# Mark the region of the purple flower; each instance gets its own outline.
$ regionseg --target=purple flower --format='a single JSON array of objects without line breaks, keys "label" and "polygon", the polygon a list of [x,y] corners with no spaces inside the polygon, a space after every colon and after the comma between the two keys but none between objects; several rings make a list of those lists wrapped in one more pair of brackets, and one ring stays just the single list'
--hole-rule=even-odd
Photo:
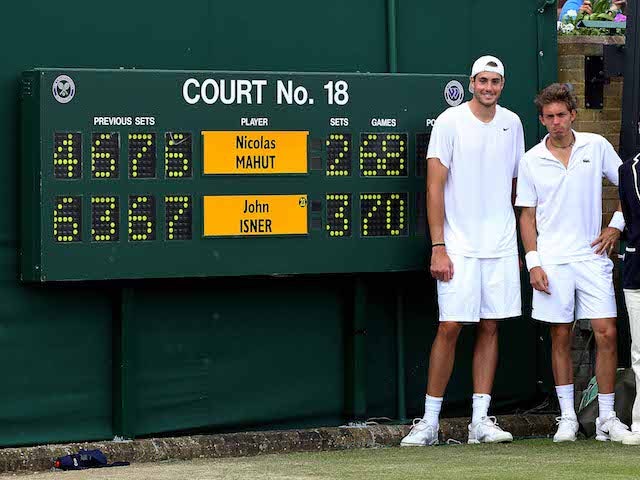
[{"label": "purple flower", "polygon": [[614,22],[626,22],[627,18],[624,14],[619,13],[619,15],[618,13],[614,19]]}]

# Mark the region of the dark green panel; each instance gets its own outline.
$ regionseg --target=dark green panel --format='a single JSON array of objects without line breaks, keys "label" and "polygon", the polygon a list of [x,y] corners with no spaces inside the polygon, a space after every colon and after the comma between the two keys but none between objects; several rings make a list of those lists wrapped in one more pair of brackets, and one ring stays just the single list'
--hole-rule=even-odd
[{"label": "dark green panel", "polygon": [[366,332],[367,360],[367,418],[376,417],[397,418],[397,375],[396,354],[397,350],[396,337],[397,294],[406,290],[403,275],[396,275],[392,278],[386,278],[382,276],[371,276],[367,278]]},{"label": "dark green panel", "polygon": [[137,289],[133,296],[135,322],[131,327],[135,352],[133,362],[135,393],[135,431],[140,434],[200,427],[229,428],[240,425],[264,425],[289,422],[339,422],[344,408],[344,336],[342,319],[345,300],[339,292],[343,282],[333,285],[325,279],[256,279],[182,283],[172,288]]},{"label": "dark green panel", "polygon": [[302,2],[291,0],[284,0],[276,3],[251,1],[240,4],[224,4],[212,1],[209,14],[211,62],[201,68],[214,69],[315,71],[382,72],[387,71],[386,28],[386,0],[359,0],[346,3],[340,0],[324,0],[320,2]]},{"label": "dark green panel", "polygon": [[[464,80],[463,76],[419,75],[293,74],[143,71],[39,70],[27,73],[23,84],[24,154],[22,165],[23,199],[23,279],[40,281],[133,278],[219,276],[294,273],[372,272],[422,269],[424,259],[424,177],[417,159],[417,135],[426,131],[430,121],[445,107],[445,86],[453,80]],[[304,235],[271,235],[247,238],[204,237],[204,196],[255,195],[289,194],[310,201]],[[271,131],[309,131],[305,174],[284,175],[280,174],[205,175],[202,131],[237,131],[233,159],[253,152],[238,146],[243,132],[258,132],[269,140]],[[172,137],[190,139],[193,150],[185,154],[192,177],[173,177],[163,169],[166,148],[174,148]],[[172,227],[167,197],[189,198],[192,237],[175,242]],[[337,195],[342,205],[349,195],[347,236],[331,236],[339,225],[333,225],[334,216],[344,217],[333,203]],[[278,86],[289,83],[308,91],[309,99],[303,105],[278,95]],[[252,92],[230,104],[223,104],[223,84],[228,87],[244,80]],[[335,170],[333,143],[345,144],[347,166]],[[233,222],[260,219],[278,224],[270,212],[241,214]],[[243,119],[268,118],[268,127],[241,127]],[[193,85],[219,85],[219,94]],[[276,165],[285,150],[274,150]],[[55,99],[52,90],[66,86]],[[139,146],[141,134],[149,148]],[[458,85],[458,104],[464,91]],[[140,121],[150,121],[151,125],[135,125]],[[339,120],[349,123],[332,127]],[[292,208],[299,211],[298,200]]]},{"label": "dark green panel", "polygon": [[533,104],[533,99],[539,90],[557,79],[557,45],[555,5],[546,6],[544,13],[539,13],[539,7],[545,0],[527,0],[516,3],[509,0],[497,0],[488,5],[485,1],[474,0],[458,3],[454,8],[434,8],[419,0],[400,0],[398,10],[398,60],[400,72],[440,73],[463,72],[469,75],[473,61],[480,56],[487,54],[495,55],[502,60],[505,66],[506,84],[500,103],[518,114],[523,122],[527,147],[533,146],[539,139],[537,113]]},{"label": "dark green panel", "polygon": [[[17,286],[14,279],[0,283],[0,348],[2,363],[3,394],[0,400],[0,445],[29,444],[81,439],[102,439],[111,437],[111,332],[110,319],[112,307],[109,291],[97,292],[85,287],[61,285],[51,288]],[[16,271],[15,259],[3,255],[0,265],[4,271]]]},{"label": "dark green panel", "polygon": [[[540,334],[540,325],[529,317],[528,311],[524,310],[527,314],[520,318],[506,320],[499,328],[499,358],[494,387],[493,399],[496,412],[511,412],[518,407],[533,401],[539,394],[542,387],[539,382],[542,378],[542,373],[538,370],[539,365],[536,360],[539,354]],[[550,368],[550,362],[544,366]]]}]

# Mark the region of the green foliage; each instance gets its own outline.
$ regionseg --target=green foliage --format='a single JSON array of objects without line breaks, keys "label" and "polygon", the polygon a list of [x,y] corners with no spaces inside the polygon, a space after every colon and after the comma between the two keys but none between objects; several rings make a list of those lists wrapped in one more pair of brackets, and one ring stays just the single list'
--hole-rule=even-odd
[{"label": "green foliage", "polygon": [[[587,14],[584,12],[579,12],[578,16],[576,17],[576,21],[584,20],[599,21],[613,21],[615,17],[615,13],[608,10],[608,0],[597,2],[592,11],[592,14]],[[601,11],[602,7],[600,6],[604,3],[606,5],[605,10]],[[598,10],[595,9],[598,8]]]},{"label": "green foliage", "polygon": [[[579,26],[581,21],[614,21],[617,12],[610,11],[610,0],[597,0],[592,7],[592,13],[588,14],[582,11],[569,11],[562,20],[558,22],[558,35],[587,35],[596,36],[611,35],[613,32],[608,28],[596,28]],[[624,29],[615,29],[615,35],[624,35]]]}]

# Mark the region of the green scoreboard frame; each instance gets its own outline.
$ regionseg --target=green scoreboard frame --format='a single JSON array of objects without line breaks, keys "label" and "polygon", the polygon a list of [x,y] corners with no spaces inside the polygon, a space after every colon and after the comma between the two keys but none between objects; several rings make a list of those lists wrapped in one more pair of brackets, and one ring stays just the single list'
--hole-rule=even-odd
[{"label": "green scoreboard frame", "polygon": [[50,281],[400,271],[424,269],[428,236],[425,207],[426,150],[433,121],[446,107],[464,102],[468,77],[461,75],[437,75],[59,69],[37,69],[23,73],[21,89],[21,280],[43,282]]}]

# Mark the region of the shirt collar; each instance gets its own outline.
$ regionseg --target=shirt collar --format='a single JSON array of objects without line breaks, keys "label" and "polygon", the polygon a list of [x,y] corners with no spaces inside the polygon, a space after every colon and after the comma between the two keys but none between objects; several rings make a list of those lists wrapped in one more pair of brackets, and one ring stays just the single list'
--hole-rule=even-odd
[{"label": "shirt collar", "polygon": [[[546,141],[550,134],[547,134],[535,148],[537,156],[547,159],[552,160],[556,160],[556,159],[546,146]],[[587,135],[576,131],[572,129],[575,140],[573,147],[573,151],[584,146],[588,143]]]}]

